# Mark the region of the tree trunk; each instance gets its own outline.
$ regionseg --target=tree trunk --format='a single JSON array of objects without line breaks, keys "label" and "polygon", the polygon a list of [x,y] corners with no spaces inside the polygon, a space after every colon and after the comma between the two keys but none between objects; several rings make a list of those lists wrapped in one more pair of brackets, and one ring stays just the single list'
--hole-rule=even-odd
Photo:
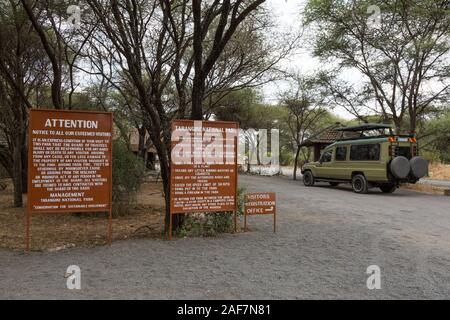
[{"label": "tree trunk", "polygon": [[138,156],[142,157],[145,161],[145,155],[147,151],[146,146],[145,136],[146,134],[146,130],[144,126],[137,128],[139,137],[138,138]]},{"label": "tree trunk", "polygon": [[194,120],[202,120],[203,118],[203,110],[202,105],[205,85],[203,80],[200,75],[195,74],[192,92],[192,104],[191,119]]},{"label": "tree trunk", "polygon": [[13,152],[13,174],[14,196],[14,207],[22,207],[23,205],[22,192],[23,194],[22,183],[22,138],[21,129],[20,127],[14,141]]},{"label": "tree trunk", "polygon": [[[22,157],[22,193],[27,195],[28,191],[28,145],[25,140],[24,142],[26,143],[22,143],[22,149],[21,147]],[[27,135],[25,130],[25,132],[23,135],[26,140]]]},{"label": "tree trunk", "polygon": [[395,134],[397,135],[401,134],[401,132],[402,120],[398,118],[396,119],[394,119],[395,130]]},{"label": "tree trunk", "polygon": [[411,111],[410,114],[410,125],[409,132],[411,135],[415,135],[416,133],[416,121],[417,123],[416,117],[417,119],[415,111]]},{"label": "tree trunk", "polygon": [[297,180],[297,174],[298,160],[301,148],[300,146],[297,146],[297,148],[294,164],[293,176],[293,180]]}]

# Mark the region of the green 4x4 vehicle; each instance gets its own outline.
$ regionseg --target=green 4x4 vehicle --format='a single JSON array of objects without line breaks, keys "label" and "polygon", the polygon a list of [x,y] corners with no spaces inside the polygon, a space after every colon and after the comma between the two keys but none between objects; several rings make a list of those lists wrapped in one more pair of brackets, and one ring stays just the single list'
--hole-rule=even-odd
[{"label": "green 4x4 vehicle", "polygon": [[402,182],[415,183],[421,178],[428,174],[428,162],[419,155],[418,143],[415,137],[411,136],[394,135],[390,126],[382,124],[368,124],[359,126],[340,128],[338,130],[352,133],[352,138],[338,140],[324,149],[318,162],[307,163],[302,168],[304,186],[311,186],[320,181],[327,182],[334,187],[342,183],[350,183],[355,193],[367,193],[369,188],[378,187],[385,193],[393,193]]}]

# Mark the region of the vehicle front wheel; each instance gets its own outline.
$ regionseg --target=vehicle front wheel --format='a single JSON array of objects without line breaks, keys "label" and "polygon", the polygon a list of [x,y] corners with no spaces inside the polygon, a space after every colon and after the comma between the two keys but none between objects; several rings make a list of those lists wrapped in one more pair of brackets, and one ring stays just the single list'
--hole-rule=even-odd
[{"label": "vehicle front wheel", "polygon": [[315,181],[314,177],[311,171],[305,171],[304,175],[303,176],[303,181],[304,185],[309,187],[314,185]]},{"label": "vehicle front wheel", "polygon": [[352,187],[354,192],[357,193],[364,194],[368,192],[368,184],[367,180],[364,175],[360,174],[356,174],[352,179]]},{"label": "vehicle front wheel", "polygon": [[383,184],[385,185],[381,185],[380,188],[383,193],[393,193],[397,188],[397,186],[396,185],[388,184]]}]

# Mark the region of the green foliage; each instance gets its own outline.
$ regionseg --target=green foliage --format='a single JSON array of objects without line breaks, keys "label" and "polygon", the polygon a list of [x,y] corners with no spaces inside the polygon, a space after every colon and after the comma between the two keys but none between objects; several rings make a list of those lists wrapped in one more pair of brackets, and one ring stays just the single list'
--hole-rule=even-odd
[{"label": "green foliage", "polygon": [[113,161],[112,165],[113,171],[113,184],[112,188],[113,192],[113,215],[116,216],[128,214],[130,206],[135,200],[135,196],[142,183],[144,174],[145,167],[143,161],[128,150],[125,144],[119,140],[115,140],[113,143]]},{"label": "green foliage", "polygon": [[428,159],[434,161],[438,160],[444,163],[450,163],[450,111],[449,111],[431,120],[427,121],[424,125],[424,129],[419,134],[419,139],[421,135],[424,138],[419,140],[419,145],[421,145],[422,155]]},{"label": "green foliage", "polygon": [[214,112],[218,120],[227,121],[235,121],[239,123],[241,129],[246,129],[252,128],[255,129],[269,129],[274,128],[279,111],[278,106],[266,105],[262,103],[262,99],[258,92],[252,89],[242,89],[229,94],[220,101],[220,106],[215,109]]},{"label": "green foliage", "polygon": [[288,149],[289,148],[280,148],[280,165],[283,166],[288,166],[293,165],[294,161],[294,156],[292,148]]},{"label": "green foliage", "polygon": [[[187,236],[197,237],[204,236],[214,236],[221,233],[231,233],[234,229],[234,216],[232,212],[220,212],[214,213],[189,214],[185,215],[185,219],[183,225],[180,230],[177,231],[178,236],[182,237]],[[243,215],[243,208],[245,188],[238,188],[238,194],[237,198],[238,206],[238,216]]]},{"label": "green foliage", "polygon": [[[450,97],[449,85],[450,73],[450,25],[448,21],[450,10],[449,5],[433,0],[385,1],[357,0],[353,1],[337,0],[308,0],[304,15],[306,25],[310,26],[314,40],[313,53],[330,67],[325,73],[332,74],[333,81],[326,80],[327,86],[334,103],[343,107],[353,114],[364,115],[375,110],[383,122],[392,120],[397,132],[406,132],[415,133],[420,121],[431,114],[436,107],[443,108]],[[360,81],[345,81],[341,75],[348,70],[359,71]],[[375,4],[381,13],[380,20],[369,8]]]}]

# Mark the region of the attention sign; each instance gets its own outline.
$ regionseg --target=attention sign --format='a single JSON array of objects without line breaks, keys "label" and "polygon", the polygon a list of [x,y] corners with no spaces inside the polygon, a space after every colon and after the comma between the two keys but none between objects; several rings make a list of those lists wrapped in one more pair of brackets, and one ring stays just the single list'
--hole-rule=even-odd
[{"label": "attention sign", "polygon": [[172,122],[172,137],[170,195],[170,208],[171,214],[201,212],[219,212],[236,210],[237,185],[237,146],[238,124],[233,122],[178,120]]},{"label": "attention sign", "polygon": [[107,212],[111,210],[112,182],[112,114],[95,112],[30,109],[29,132],[28,210],[29,214],[36,213],[68,212]]},{"label": "attention sign", "polygon": [[248,229],[247,228],[247,215],[274,215],[274,233],[276,228],[276,194],[272,192],[267,192],[265,193],[249,193],[245,195],[244,200],[244,230]]}]

